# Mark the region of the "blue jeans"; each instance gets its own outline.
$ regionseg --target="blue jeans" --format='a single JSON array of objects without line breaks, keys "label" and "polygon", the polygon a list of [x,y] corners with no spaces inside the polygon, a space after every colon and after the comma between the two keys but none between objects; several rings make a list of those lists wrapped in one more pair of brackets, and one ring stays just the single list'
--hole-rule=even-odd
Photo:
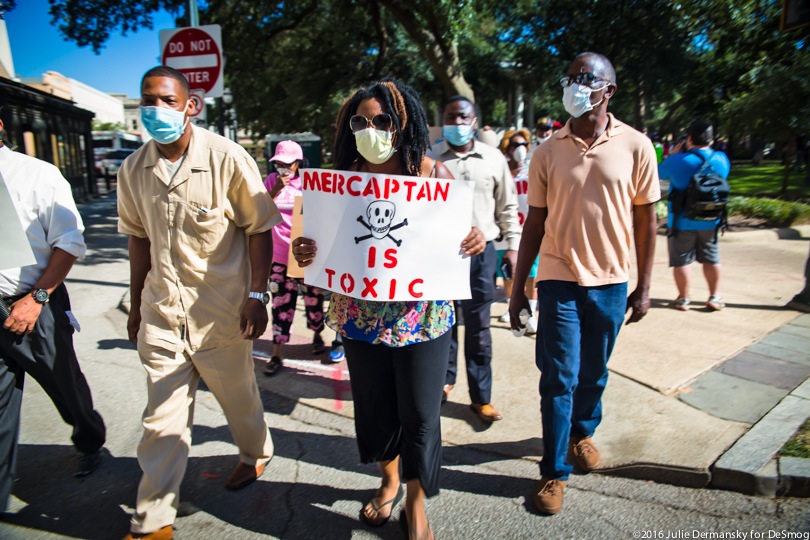
[{"label": "blue jeans", "polygon": [[601,398],[608,379],[607,363],[624,319],[627,302],[627,283],[584,288],[575,282],[557,281],[542,281],[537,284],[539,320],[536,347],[536,363],[541,372],[540,388],[543,437],[543,455],[540,467],[542,477],[567,480],[573,468],[566,459],[570,436],[583,437],[592,436],[602,419]]}]

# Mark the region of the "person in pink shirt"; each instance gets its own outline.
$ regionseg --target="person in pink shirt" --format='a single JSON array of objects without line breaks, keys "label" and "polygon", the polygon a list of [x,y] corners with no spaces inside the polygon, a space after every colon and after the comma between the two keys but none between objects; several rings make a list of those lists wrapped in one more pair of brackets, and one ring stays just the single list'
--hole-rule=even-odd
[{"label": "person in pink shirt", "polygon": [[274,155],[270,160],[275,165],[276,171],[269,174],[263,182],[273,198],[284,220],[272,229],[273,247],[273,255],[269,279],[272,296],[273,339],[274,345],[272,358],[264,369],[264,374],[268,376],[275,375],[283,365],[280,355],[281,346],[289,341],[291,328],[294,316],[299,287],[303,290],[305,309],[308,328],[314,332],[312,350],[316,355],[325,351],[325,345],[321,333],[324,329],[323,304],[325,299],[321,290],[304,284],[302,279],[287,277],[287,267],[294,202],[296,197],[302,196],[302,183],[298,171],[303,159],[303,151],[299,144],[290,140],[278,142]]}]

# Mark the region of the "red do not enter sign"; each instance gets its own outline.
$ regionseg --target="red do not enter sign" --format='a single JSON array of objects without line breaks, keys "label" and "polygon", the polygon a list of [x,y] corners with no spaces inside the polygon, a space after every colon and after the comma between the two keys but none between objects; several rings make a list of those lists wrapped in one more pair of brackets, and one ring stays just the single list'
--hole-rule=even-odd
[{"label": "red do not enter sign", "polygon": [[[192,89],[201,89],[208,95],[215,97],[217,93],[221,94],[222,80],[222,56],[220,46],[219,25],[212,25],[205,27],[191,27],[161,32],[162,52],[162,63],[183,73],[187,78]],[[212,27],[216,27],[216,32],[207,31]],[[172,32],[164,37],[164,32]]]}]

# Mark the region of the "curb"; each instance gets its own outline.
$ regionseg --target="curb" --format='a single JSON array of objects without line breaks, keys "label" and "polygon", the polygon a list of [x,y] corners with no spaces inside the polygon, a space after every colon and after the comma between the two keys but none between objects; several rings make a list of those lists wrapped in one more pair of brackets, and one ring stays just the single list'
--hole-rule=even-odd
[{"label": "curb", "polygon": [[810,459],[786,457],[780,457],[776,454],[810,416],[810,378],[786,397],[758,422],[711,466],[712,477],[709,486],[749,494],[771,497],[782,496],[805,497],[810,496]]}]

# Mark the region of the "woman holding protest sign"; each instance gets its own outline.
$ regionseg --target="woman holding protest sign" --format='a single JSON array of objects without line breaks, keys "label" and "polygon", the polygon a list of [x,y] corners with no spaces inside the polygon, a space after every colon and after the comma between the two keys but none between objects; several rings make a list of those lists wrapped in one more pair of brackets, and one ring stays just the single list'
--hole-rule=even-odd
[{"label": "woman holding protest sign", "polygon": [[[456,319],[452,301],[402,301],[384,302],[356,299],[333,292],[326,323],[343,336],[355,409],[355,424],[361,460],[365,463],[378,462],[382,476],[382,485],[362,509],[360,517],[372,526],[381,526],[387,522],[401,496],[400,464],[407,486],[407,494],[402,526],[407,528],[410,538],[433,538],[424,507],[424,499],[438,494],[441,455],[440,407],[450,343],[450,330]],[[379,174],[453,179],[442,164],[424,156],[430,142],[426,115],[413,88],[392,79],[385,79],[360,89],[344,103],[338,115],[335,149],[335,169]],[[297,237],[293,242],[293,254],[301,266],[312,264],[317,252],[314,240]],[[461,249],[468,256],[480,254],[486,245],[483,235],[474,227],[462,242]]]}]

